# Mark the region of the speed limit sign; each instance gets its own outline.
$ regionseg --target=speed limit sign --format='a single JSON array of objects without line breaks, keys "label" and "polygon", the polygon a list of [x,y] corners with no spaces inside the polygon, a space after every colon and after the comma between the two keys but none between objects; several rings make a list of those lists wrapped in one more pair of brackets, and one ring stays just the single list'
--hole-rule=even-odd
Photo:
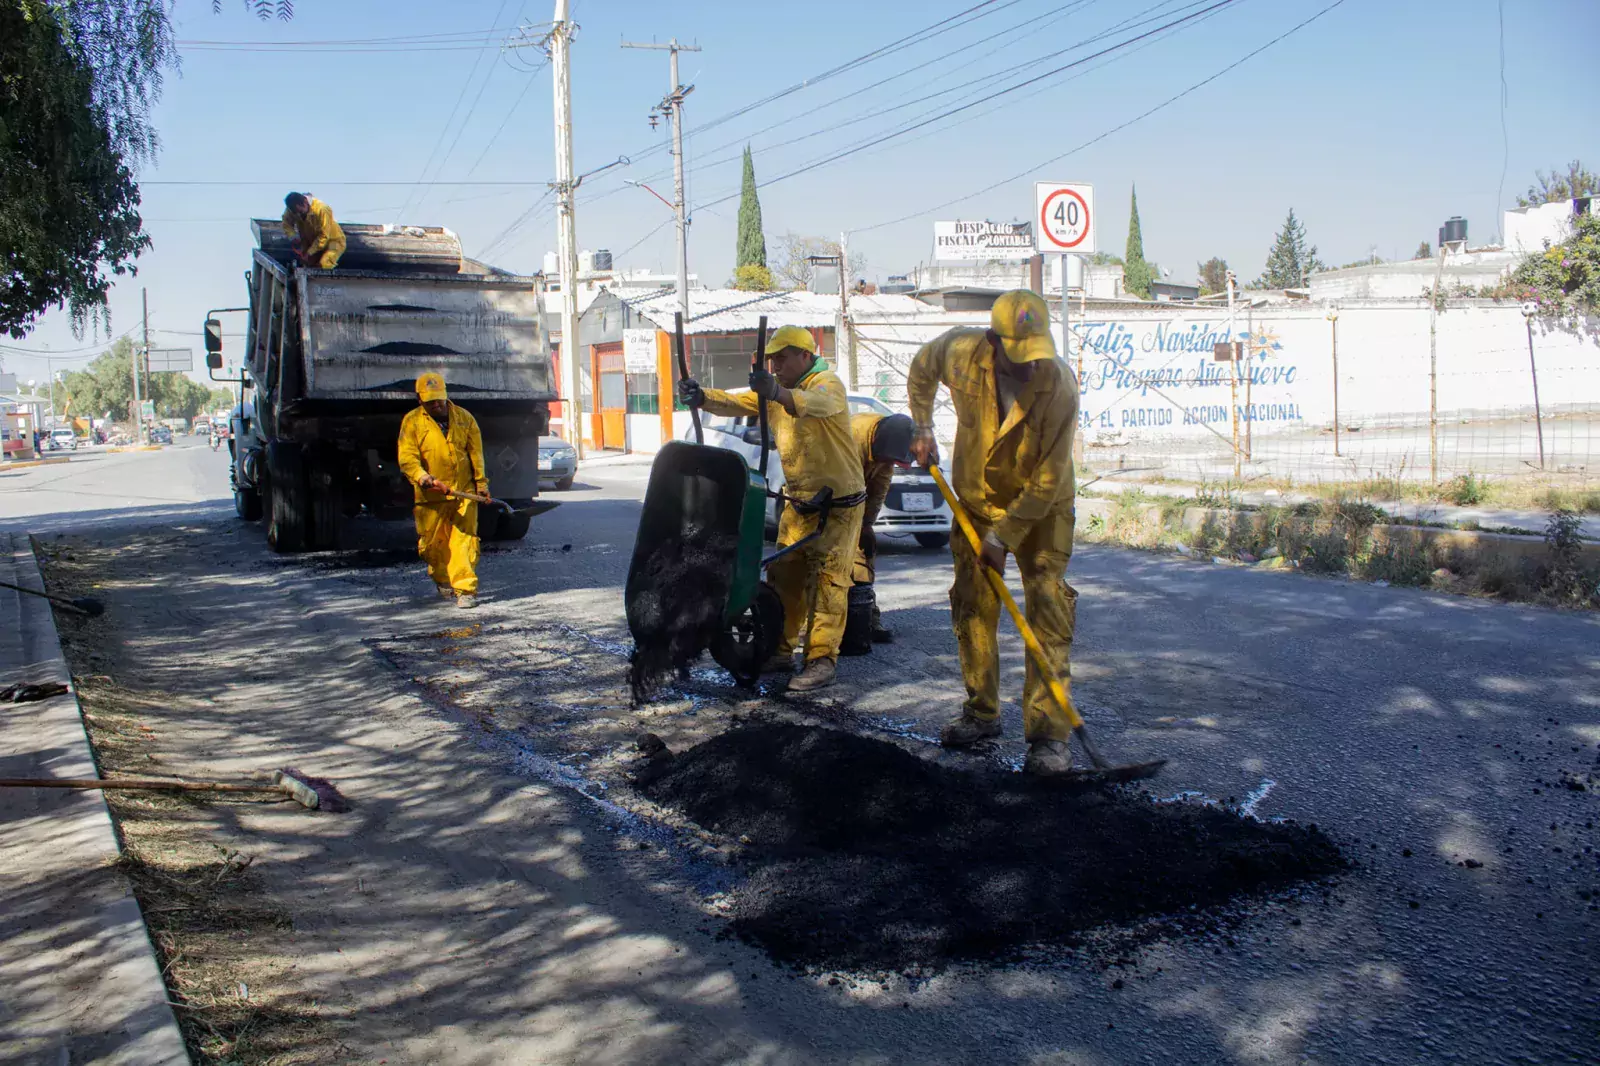
[{"label": "speed limit sign", "polygon": [[1096,233],[1093,221],[1093,197],[1091,184],[1080,184],[1038,182],[1036,186],[1037,206],[1035,232],[1036,252],[1092,254],[1096,251]]}]

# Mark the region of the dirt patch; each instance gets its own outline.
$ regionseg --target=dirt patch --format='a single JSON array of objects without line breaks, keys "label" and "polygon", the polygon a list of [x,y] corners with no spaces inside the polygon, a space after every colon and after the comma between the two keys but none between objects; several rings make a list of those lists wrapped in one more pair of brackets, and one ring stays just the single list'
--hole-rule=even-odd
[{"label": "dirt patch", "polygon": [[[316,1002],[293,988],[292,961],[282,948],[291,926],[288,914],[264,889],[251,868],[251,857],[217,842],[234,808],[257,800],[142,791],[105,791],[124,851],[120,862],[145,918],[190,1055],[195,1063],[288,1066],[346,1060],[348,1056]],[[193,698],[152,684],[139,656],[126,649],[126,636],[138,633],[138,620],[123,616],[120,610],[95,619],[57,611],[58,630],[101,776],[166,775],[160,738],[172,715],[188,706]],[[38,552],[48,589],[55,593],[79,596],[126,577],[144,580],[138,549],[101,547],[75,538],[52,540]]]},{"label": "dirt patch", "polygon": [[1215,808],[1154,802],[1147,796],[1124,793],[1069,793],[1015,774],[966,772],[927,762],[892,744],[814,725],[768,724],[737,728],[641,771],[635,784],[651,799],[681,809],[702,826],[745,842],[749,877],[733,896],[731,928],[786,963],[848,969],[936,968],[954,960],[1009,959],[1033,945],[1078,943],[1092,929],[1207,907],[1337,872],[1347,866],[1337,847],[1315,826],[1264,823]]}]

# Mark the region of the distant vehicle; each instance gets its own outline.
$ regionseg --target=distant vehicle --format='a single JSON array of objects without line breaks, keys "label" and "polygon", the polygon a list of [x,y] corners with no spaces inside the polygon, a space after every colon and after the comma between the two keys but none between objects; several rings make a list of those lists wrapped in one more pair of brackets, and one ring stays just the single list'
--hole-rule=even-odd
[{"label": "distant vehicle", "polygon": [[57,426],[50,431],[48,446],[50,450],[76,450],[77,444],[77,438],[72,426]]},{"label": "distant vehicle", "polygon": [[540,439],[538,454],[538,470],[541,483],[552,482],[557,490],[565,491],[572,488],[578,463],[576,451],[571,445],[557,437],[548,437]]},{"label": "distant vehicle", "polygon": [[[890,489],[873,528],[879,536],[913,536],[919,545],[928,548],[941,548],[948,544],[953,520],[951,512],[942,499],[932,476],[916,468],[895,470]],[[731,417],[702,414],[705,444],[740,452],[753,470],[758,468],[760,455],[760,432],[756,416]],[[871,396],[849,395],[848,400],[851,414],[870,412],[886,415],[895,413],[886,405]],[[774,491],[781,491],[785,484],[785,476],[775,451],[768,463],[768,487]],[[781,511],[780,502],[769,498],[767,506],[767,525],[769,533],[775,535]],[[692,423],[681,434],[682,439],[693,441]]]},{"label": "distant vehicle", "polygon": [[152,444],[173,444],[173,431],[167,426],[158,424],[151,427],[149,434],[149,439]]},{"label": "distant vehicle", "polygon": [[199,416],[194,421],[191,431],[192,434],[198,436],[209,436],[211,432],[211,421],[209,417],[205,416]]}]

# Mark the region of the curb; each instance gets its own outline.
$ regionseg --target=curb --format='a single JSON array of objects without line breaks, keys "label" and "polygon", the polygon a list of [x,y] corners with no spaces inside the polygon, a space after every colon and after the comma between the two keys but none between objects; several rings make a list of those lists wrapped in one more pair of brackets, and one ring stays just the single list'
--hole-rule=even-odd
[{"label": "curb", "polygon": [[105,449],[105,453],[145,452],[159,451],[164,449],[165,445],[133,445],[129,446],[110,446]]},{"label": "curb", "polygon": [[[4,1024],[0,1026],[0,1062],[91,1062],[132,1066],[187,1066],[189,1060],[140,908],[123,874],[109,867],[122,855],[116,829],[101,791],[10,788],[0,791],[0,899],[0,987],[5,988]],[[99,776],[75,692],[36,702],[0,705],[0,766],[15,777],[91,778]],[[0,678],[6,683],[72,683],[48,602],[0,589]],[[44,589],[30,543],[18,536],[0,533],[0,576],[25,588]]]},{"label": "curb", "polygon": [[44,466],[63,464],[71,461],[70,457],[58,457],[41,459],[17,461],[6,461],[0,465],[0,471],[21,469]]},{"label": "curb", "polygon": [[[1519,560],[1540,561],[1548,558],[1549,549],[1543,537],[1398,524],[1379,523],[1369,528],[1375,547],[1399,547],[1417,550],[1468,553],[1484,558],[1495,556]],[[1189,506],[1182,508],[1179,524],[1186,530],[1198,532],[1210,527],[1225,531],[1244,526],[1259,526],[1266,518],[1259,512]],[[1118,509],[1118,501],[1096,498],[1076,500],[1075,534],[1087,534],[1088,518],[1096,516],[1107,522]],[[1148,503],[1136,509],[1142,525],[1153,531],[1165,527],[1162,506]],[[1584,541],[1579,548],[1581,559],[1592,564],[1600,564],[1600,542]],[[1316,520],[1300,517],[1283,523],[1310,530]]]}]

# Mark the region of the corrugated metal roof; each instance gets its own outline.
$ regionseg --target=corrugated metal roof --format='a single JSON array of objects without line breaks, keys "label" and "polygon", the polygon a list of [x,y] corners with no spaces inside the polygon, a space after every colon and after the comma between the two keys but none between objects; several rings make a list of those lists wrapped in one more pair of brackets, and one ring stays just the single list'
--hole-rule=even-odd
[{"label": "corrugated metal roof", "polygon": [[[810,328],[833,327],[841,310],[838,296],[799,291],[775,292],[754,292],[731,289],[691,289],[688,294],[690,314],[685,326],[685,334],[723,333],[755,330],[761,315],[767,316],[769,330],[788,325]],[[623,298],[635,312],[666,332],[674,329],[674,313],[679,307],[676,292],[668,291]],[[913,314],[929,311],[929,306],[908,296],[851,296],[850,301],[852,313],[859,309],[881,314]]]}]

